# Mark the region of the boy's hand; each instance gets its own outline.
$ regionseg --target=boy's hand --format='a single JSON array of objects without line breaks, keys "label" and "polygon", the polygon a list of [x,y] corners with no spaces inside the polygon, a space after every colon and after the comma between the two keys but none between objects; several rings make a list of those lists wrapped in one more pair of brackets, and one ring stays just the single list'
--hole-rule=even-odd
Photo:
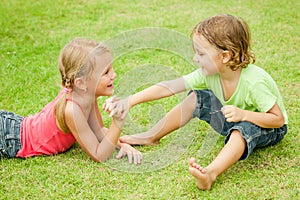
[{"label": "boy's hand", "polygon": [[116,158],[119,159],[127,155],[128,159],[128,162],[136,164],[136,165],[141,163],[143,157],[141,152],[129,145],[130,144],[124,143],[120,143],[121,148],[120,149],[119,153],[117,154]]},{"label": "boy's hand", "polygon": [[231,105],[227,105],[227,106],[222,107],[222,109],[221,109],[225,117],[227,122],[238,122],[243,121],[244,115],[244,110],[241,109],[235,106]]}]

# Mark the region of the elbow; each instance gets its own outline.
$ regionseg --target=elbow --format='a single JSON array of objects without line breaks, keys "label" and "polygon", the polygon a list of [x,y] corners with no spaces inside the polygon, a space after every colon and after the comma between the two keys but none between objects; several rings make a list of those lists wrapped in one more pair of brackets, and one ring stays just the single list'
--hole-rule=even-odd
[{"label": "elbow", "polygon": [[284,118],[285,117],[281,116],[279,117],[275,120],[273,121],[274,123],[274,128],[279,128],[283,126],[285,122],[284,119]]},{"label": "elbow", "polygon": [[279,127],[282,127],[285,123],[283,115],[279,120],[278,125],[279,123]]},{"label": "elbow", "polygon": [[171,86],[170,81],[163,81],[156,84],[156,85],[160,87],[169,89]]},{"label": "elbow", "polygon": [[99,159],[98,160],[94,160],[95,162],[102,163],[106,163],[104,162],[108,159]]},{"label": "elbow", "polygon": [[90,155],[90,158],[95,162],[104,163],[105,161],[106,160],[99,157],[93,156]]},{"label": "elbow", "polygon": [[109,159],[107,158],[93,158],[92,156],[92,160],[99,163],[104,163]]},{"label": "elbow", "polygon": [[107,149],[105,152],[102,152],[95,157],[93,157],[93,160],[97,162],[104,163],[111,158],[111,157],[113,153],[114,149],[110,150]]},{"label": "elbow", "polygon": [[166,80],[168,81],[163,81],[155,85],[160,87],[164,89],[160,90],[161,94],[159,94],[163,97],[167,97],[175,94],[184,90],[181,87],[183,86],[177,83],[173,80]]},{"label": "elbow", "polygon": [[92,160],[96,162],[103,163],[104,163],[110,158],[112,153],[111,154],[109,153],[99,153],[101,154],[96,155],[98,154],[91,155],[90,153],[89,155]]}]

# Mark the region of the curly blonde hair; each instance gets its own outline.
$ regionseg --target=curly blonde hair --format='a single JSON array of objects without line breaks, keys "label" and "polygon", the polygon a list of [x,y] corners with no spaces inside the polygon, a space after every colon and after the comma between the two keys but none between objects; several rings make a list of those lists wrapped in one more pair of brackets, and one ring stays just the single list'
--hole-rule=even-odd
[{"label": "curly blonde hair", "polygon": [[191,36],[192,37],[196,35],[202,35],[207,41],[218,49],[222,50],[226,50],[230,52],[232,56],[230,61],[226,65],[232,69],[232,70],[236,70],[240,67],[246,68],[249,63],[255,63],[255,55],[251,52],[250,37],[250,32],[249,28],[247,24],[243,19],[235,17],[231,15],[224,14],[220,14],[207,19],[203,21],[196,25],[192,31]]},{"label": "curly blonde hair", "polygon": [[[83,39],[78,38],[71,41],[62,49],[60,53],[58,65],[62,80],[62,86],[66,88],[71,91],[72,91],[74,84],[74,79],[80,77],[89,78],[94,70],[95,61],[95,57],[103,54],[110,51],[106,46],[93,40]],[[71,132],[65,122],[64,114],[66,105],[66,94],[63,94],[61,98],[56,102],[55,108],[56,124],[58,125],[59,129],[66,133]]]}]

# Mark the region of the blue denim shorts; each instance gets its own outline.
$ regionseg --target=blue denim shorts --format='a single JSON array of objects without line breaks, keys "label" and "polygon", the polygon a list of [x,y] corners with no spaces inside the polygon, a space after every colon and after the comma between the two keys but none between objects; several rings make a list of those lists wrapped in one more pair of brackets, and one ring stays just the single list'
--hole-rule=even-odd
[{"label": "blue denim shorts", "polygon": [[287,126],[285,125],[279,128],[263,128],[256,125],[250,122],[227,122],[222,112],[213,112],[220,110],[223,106],[217,97],[213,93],[211,90],[195,90],[188,93],[194,92],[196,93],[197,99],[195,110],[193,112],[193,118],[196,117],[207,122],[214,130],[225,137],[225,144],[229,139],[230,135],[233,130],[239,130],[245,140],[247,144],[246,148],[240,160],[246,159],[252,153],[255,148],[260,148],[269,146],[274,145],[281,141],[284,137],[287,132]]},{"label": "blue denim shorts", "polygon": [[17,152],[21,149],[20,136],[20,130],[23,117],[7,111],[0,110],[0,159],[3,158],[12,158],[16,157]]}]

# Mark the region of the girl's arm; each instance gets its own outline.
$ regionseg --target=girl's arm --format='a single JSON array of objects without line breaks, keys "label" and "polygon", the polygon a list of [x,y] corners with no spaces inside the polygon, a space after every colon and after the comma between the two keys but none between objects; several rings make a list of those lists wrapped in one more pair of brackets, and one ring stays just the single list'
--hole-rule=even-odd
[{"label": "girl's arm", "polygon": [[104,137],[104,133],[106,133],[108,129],[104,126],[104,125],[101,114],[100,115],[98,104],[96,99],[94,105],[90,113],[89,119],[88,117],[88,122],[92,130],[95,134],[98,139],[98,141],[102,141],[103,137]]},{"label": "girl's arm", "polygon": [[265,113],[261,112],[256,112],[245,110],[240,109],[234,106],[225,106],[221,109],[227,121],[230,122],[248,121],[253,123],[257,125],[258,126],[265,128],[278,128],[284,125],[284,118],[282,113],[277,103],[275,103],[275,104],[269,111]]},{"label": "girl's arm", "polygon": [[[107,129],[104,125],[101,114],[99,111],[97,100],[95,102],[94,109],[91,110],[91,114],[90,114],[88,122],[92,130],[98,139],[99,142],[102,141],[105,135],[108,131],[110,129]],[[140,164],[142,159],[142,153],[136,149],[129,145],[124,143],[120,143],[119,140],[116,145],[116,146],[119,150],[119,152],[116,157],[118,159],[122,158],[122,157],[126,156],[128,157],[128,161],[129,163]]]},{"label": "girl's arm", "polygon": [[103,134],[103,137],[100,143],[98,139],[92,129],[91,129],[86,116],[85,117],[83,113],[79,107],[71,102],[66,105],[65,113],[65,117],[66,123],[72,133],[79,144],[93,160],[99,162],[103,162],[107,160],[112,154],[118,142],[118,137],[119,139],[121,128],[119,122],[113,118],[112,122],[107,132]]}]

